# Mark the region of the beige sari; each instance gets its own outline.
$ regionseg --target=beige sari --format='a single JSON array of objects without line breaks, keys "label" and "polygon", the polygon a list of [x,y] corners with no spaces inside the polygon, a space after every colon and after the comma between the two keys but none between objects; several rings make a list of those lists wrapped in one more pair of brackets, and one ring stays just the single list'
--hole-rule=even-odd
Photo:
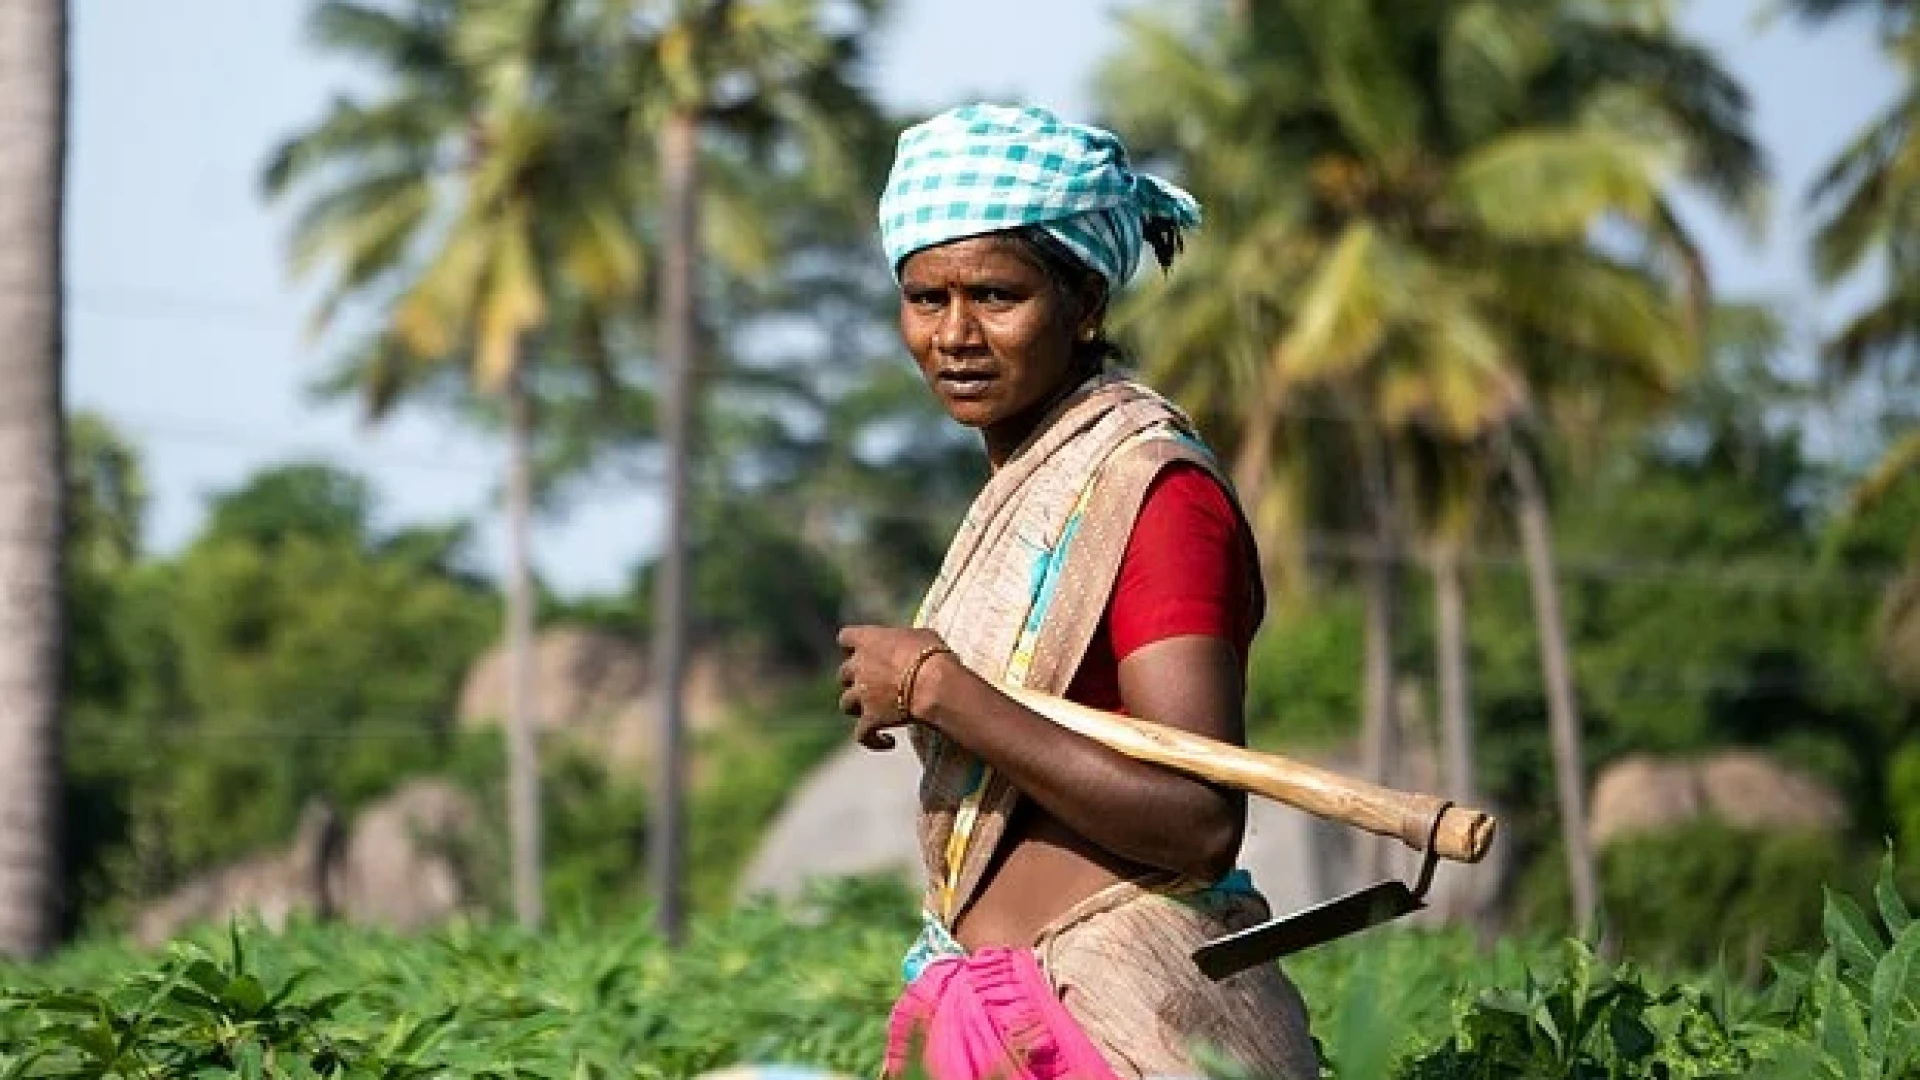
[{"label": "beige sari", "polygon": [[[992,680],[1064,695],[1103,617],[1135,518],[1153,477],[1173,462],[1193,462],[1219,477],[1218,468],[1179,410],[1146,386],[1105,375],[1077,391],[987,482],[962,523],[916,621],[939,632],[966,666]],[[1312,1078],[1319,1072],[1301,999],[1277,965],[1266,965],[1215,983],[1199,972],[1189,955],[1201,942],[1266,919],[1267,903],[1250,886],[1234,889],[1159,875],[1110,887],[1075,907],[1043,931],[1033,947],[1053,989],[1120,1076],[1200,1075],[1200,1046],[1261,1077]],[[1012,786],[960,747],[916,727],[914,742],[924,764],[919,835],[931,887],[927,899],[928,929],[907,962],[910,979],[926,959],[958,950],[950,929],[976,895],[1020,795]]]}]

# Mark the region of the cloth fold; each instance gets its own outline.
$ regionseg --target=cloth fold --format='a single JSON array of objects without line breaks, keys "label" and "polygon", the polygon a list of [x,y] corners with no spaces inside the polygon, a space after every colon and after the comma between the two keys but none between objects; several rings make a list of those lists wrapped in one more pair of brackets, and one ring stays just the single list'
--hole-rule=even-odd
[{"label": "cloth fold", "polygon": [[933,1080],[1119,1080],[1100,1052],[1055,995],[1032,950],[995,948],[933,961],[898,1000],[890,1019],[886,1075],[901,1076],[912,1062],[921,1064]]}]

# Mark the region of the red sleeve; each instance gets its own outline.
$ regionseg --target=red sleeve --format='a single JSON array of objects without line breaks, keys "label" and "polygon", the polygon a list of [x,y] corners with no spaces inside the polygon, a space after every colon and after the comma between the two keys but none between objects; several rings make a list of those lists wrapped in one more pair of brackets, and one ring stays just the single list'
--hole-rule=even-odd
[{"label": "red sleeve", "polygon": [[1232,643],[1243,660],[1262,615],[1263,599],[1253,554],[1239,515],[1218,482],[1200,467],[1182,463],[1163,470],[1150,487],[1129,540],[1107,614],[1115,662],[1149,643],[1186,634],[1220,637]]}]

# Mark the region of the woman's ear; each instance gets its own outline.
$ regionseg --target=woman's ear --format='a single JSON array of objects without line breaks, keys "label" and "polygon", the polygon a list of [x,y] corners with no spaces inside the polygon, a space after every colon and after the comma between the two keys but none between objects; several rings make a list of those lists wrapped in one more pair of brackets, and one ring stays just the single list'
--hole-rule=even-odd
[{"label": "woman's ear", "polygon": [[1087,275],[1083,282],[1080,299],[1081,316],[1076,326],[1076,336],[1079,341],[1088,344],[1098,337],[1105,323],[1108,304],[1108,288],[1105,276],[1095,273]]}]

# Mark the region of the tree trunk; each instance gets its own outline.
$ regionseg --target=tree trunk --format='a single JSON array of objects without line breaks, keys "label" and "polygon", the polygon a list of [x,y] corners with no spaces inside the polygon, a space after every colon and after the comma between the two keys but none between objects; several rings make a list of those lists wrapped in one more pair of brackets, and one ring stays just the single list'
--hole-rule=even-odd
[{"label": "tree trunk", "polygon": [[665,453],[665,527],[658,565],[654,635],[654,669],[657,681],[658,747],[654,821],[651,826],[650,861],[660,930],[670,943],[680,941],[684,922],[684,686],[688,649],[688,491],[697,323],[697,251],[698,117],[684,109],[670,116],[661,134],[664,204],[660,306],[660,427]]},{"label": "tree trunk", "polygon": [[1571,893],[1573,922],[1581,934],[1586,934],[1598,912],[1599,899],[1594,863],[1587,837],[1581,726],[1560,605],[1548,511],[1541,483],[1531,460],[1522,449],[1510,448],[1507,459],[1516,494],[1516,505],[1533,603],[1547,699],[1555,778],[1558,790]]},{"label": "tree trunk", "polygon": [[1248,415],[1248,425],[1234,454],[1230,472],[1236,494],[1254,534],[1259,562],[1269,597],[1295,594],[1305,579],[1303,542],[1293,521],[1276,505],[1284,496],[1280,491],[1273,461],[1276,429],[1283,421],[1284,395],[1277,379],[1263,378],[1255,390],[1256,406]]},{"label": "tree trunk", "polygon": [[66,117],[66,27],[62,0],[13,0],[0,6],[0,387],[0,602],[0,956],[31,957],[46,953],[59,934],[62,767],[59,723],[63,672],[63,546],[66,516],[62,384],[62,223]]},{"label": "tree trunk", "polygon": [[[1397,681],[1395,660],[1400,580],[1399,547],[1394,496],[1386,447],[1370,428],[1359,431],[1363,497],[1372,535],[1372,548],[1363,562],[1362,586],[1364,619],[1364,710],[1361,755],[1362,776],[1377,784],[1392,784],[1391,770],[1398,751]],[[1364,881],[1379,879],[1386,872],[1388,849],[1386,840],[1356,832],[1357,856],[1354,866]]]},{"label": "tree trunk", "polygon": [[508,673],[508,722],[507,726],[508,792],[512,887],[516,917],[523,928],[537,929],[544,919],[539,755],[534,700],[534,622],[529,533],[532,508],[531,451],[531,406],[522,372],[515,372],[506,382],[509,451],[506,496],[507,551],[506,630]]},{"label": "tree trunk", "polygon": [[1447,794],[1465,806],[1475,802],[1474,739],[1471,718],[1470,677],[1462,548],[1456,541],[1444,540],[1435,547],[1432,568],[1435,604],[1436,661],[1445,754]]}]

